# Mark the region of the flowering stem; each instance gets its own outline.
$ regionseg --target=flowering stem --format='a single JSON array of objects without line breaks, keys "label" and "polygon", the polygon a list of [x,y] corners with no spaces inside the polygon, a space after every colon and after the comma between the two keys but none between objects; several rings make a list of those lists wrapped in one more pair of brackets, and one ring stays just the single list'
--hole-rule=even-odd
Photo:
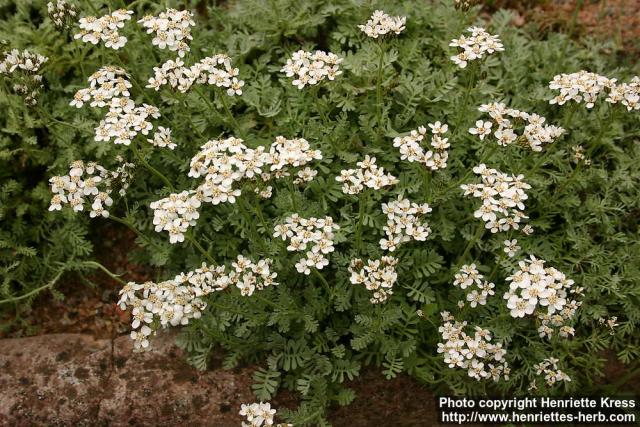
[{"label": "flowering stem", "polygon": [[428,201],[430,197],[431,179],[431,173],[428,169],[424,168],[421,167],[421,171],[423,175],[423,189],[425,201]]},{"label": "flowering stem", "polygon": [[53,279],[46,284],[31,291],[25,294],[15,297],[8,298],[6,299],[0,300],[0,305],[7,303],[11,303],[19,301],[30,297],[46,289],[53,287],[60,278],[64,272],[64,267],[56,275]]},{"label": "flowering stem", "polygon": [[298,211],[297,204],[295,200],[295,189],[293,183],[293,178],[291,175],[288,180],[288,184],[293,211],[297,213]]},{"label": "flowering stem", "polygon": [[361,249],[362,239],[362,224],[363,222],[365,209],[368,201],[368,192],[366,189],[359,195],[359,214],[358,221],[356,227],[356,245],[358,249],[359,253]]},{"label": "flowering stem", "polygon": [[329,284],[325,278],[323,276],[316,268],[312,268],[312,270],[322,283],[328,293],[329,299],[333,299],[333,293],[331,288]]},{"label": "flowering stem", "polygon": [[167,186],[172,192],[176,191],[174,187],[168,179],[163,174],[153,167],[146,161],[137,148],[136,144],[133,144],[132,147],[134,153],[144,167],[146,168],[153,174],[160,178]]},{"label": "flowering stem", "polygon": [[229,107],[224,94],[220,97],[220,98],[226,113],[232,125],[236,130],[240,136],[243,140],[246,140],[246,135],[233,115]]},{"label": "flowering stem", "polygon": [[476,232],[472,238],[468,243],[464,251],[457,261],[456,264],[457,265],[464,261],[468,255],[473,246],[480,240],[485,231],[485,229],[484,225],[479,225],[476,231]]},{"label": "flowering stem", "polygon": [[258,242],[262,250],[266,255],[267,249],[261,237],[257,231],[255,224],[251,217],[250,218],[249,212],[244,205],[244,201],[240,198],[237,204],[241,214],[249,226],[251,233],[253,236],[253,240]]},{"label": "flowering stem", "polygon": [[83,266],[91,267],[96,268],[101,270],[110,277],[118,282],[123,285],[126,285],[127,283],[119,277],[119,276],[112,272],[103,265],[95,261],[87,261],[82,263]]},{"label": "flowering stem", "polygon": [[382,83],[383,77],[384,55],[384,51],[383,46],[381,41],[378,45],[380,53],[379,56],[378,68],[378,72],[376,84],[376,122],[378,127],[378,131],[381,136],[382,132]]},{"label": "flowering stem", "polygon": [[192,233],[186,233],[185,236],[207,259],[210,263],[215,264],[216,262],[215,260],[201,245],[191,234]]}]

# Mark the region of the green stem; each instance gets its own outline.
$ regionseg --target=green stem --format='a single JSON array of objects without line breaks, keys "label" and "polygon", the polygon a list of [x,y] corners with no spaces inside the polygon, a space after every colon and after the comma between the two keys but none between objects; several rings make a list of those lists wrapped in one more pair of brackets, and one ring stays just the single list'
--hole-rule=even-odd
[{"label": "green stem", "polygon": [[207,259],[211,264],[216,264],[215,260],[190,233],[186,233],[185,236]]},{"label": "green stem", "polygon": [[358,221],[356,227],[356,245],[359,254],[361,252],[362,236],[362,224],[363,222],[365,209],[368,201],[368,192],[365,188],[361,194],[360,193],[359,200],[359,212]]},{"label": "green stem", "polygon": [[480,224],[471,240],[468,243],[464,251],[461,256],[457,259],[456,266],[457,266],[466,259],[470,251],[481,238],[485,231],[485,227],[484,224]]},{"label": "green stem", "polygon": [[132,148],[135,155],[139,160],[145,168],[146,168],[153,174],[160,178],[172,192],[176,192],[175,188],[167,178],[160,172],[149,164],[144,158],[137,148],[136,144],[132,144]]},{"label": "green stem", "polygon": [[288,180],[288,186],[290,194],[290,198],[294,212],[298,213],[298,209],[297,204],[295,198],[295,190],[293,182],[293,176],[290,176]]},{"label": "green stem", "polygon": [[119,276],[112,272],[107,268],[103,265],[95,261],[87,261],[82,263],[83,266],[91,267],[96,268],[101,270],[110,277],[118,282],[123,285],[125,285],[128,283],[126,281],[122,280]]},{"label": "green stem", "polygon": [[382,133],[382,83],[383,77],[384,55],[384,51],[382,42],[379,42],[378,46],[380,51],[379,55],[378,70],[376,85],[376,121],[378,128],[378,132],[381,137]]},{"label": "green stem", "polygon": [[11,303],[19,301],[25,299],[42,291],[50,288],[54,286],[56,282],[57,282],[65,271],[63,267],[56,275],[53,279],[46,284],[18,297],[13,297],[1,300],[0,301],[0,305],[7,303]]},{"label": "green stem", "polygon": [[423,187],[424,199],[428,202],[430,197],[431,183],[431,181],[432,175],[430,170],[422,165],[420,165],[421,171],[423,175]]},{"label": "green stem", "polygon": [[333,292],[329,284],[325,278],[323,276],[316,268],[312,268],[312,270],[322,283],[326,290],[330,300],[333,299]]},{"label": "green stem", "polygon": [[232,125],[236,130],[240,136],[243,140],[246,140],[246,135],[233,115],[230,109],[226,100],[226,97],[223,93],[220,97],[222,103],[226,113]]},{"label": "green stem", "polygon": [[252,236],[253,234],[252,240],[259,244],[264,254],[267,254],[267,249],[265,245],[263,240],[257,231],[255,224],[251,217],[250,218],[249,212],[244,204],[244,200],[240,197],[237,204],[240,212],[243,217],[249,226]]}]

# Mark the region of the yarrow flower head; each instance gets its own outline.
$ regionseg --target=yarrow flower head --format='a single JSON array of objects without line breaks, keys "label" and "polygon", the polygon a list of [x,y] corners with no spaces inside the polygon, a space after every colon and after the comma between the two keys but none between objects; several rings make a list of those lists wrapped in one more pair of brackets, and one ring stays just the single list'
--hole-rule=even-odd
[{"label": "yarrow flower head", "polygon": [[47,8],[48,14],[56,29],[60,31],[70,28],[77,18],[77,10],[75,6],[64,0],[55,0],[47,3]]},{"label": "yarrow flower head", "polygon": [[3,75],[12,80],[13,84],[12,88],[15,93],[23,97],[25,105],[32,106],[37,105],[37,100],[40,90],[44,87],[42,81],[42,77],[39,73],[42,66],[48,61],[47,57],[27,51],[28,50],[21,51],[14,49],[9,52],[4,52],[4,58],[0,63],[0,75]]},{"label": "yarrow flower head", "polygon": [[514,257],[517,252],[522,248],[518,245],[518,241],[515,239],[511,239],[513,240],[505,240],[504,243],[504,251],[507,255],[510,258]]},{"label": "yarrow flower head", "polygon": [[286,218],[284,224],[275,225],[273,237],[275,238],[279,237],[284,241],[290,241],[287,250],[291,252],[305,252],[305,257],[300,259],[296,264],[297,271],[306,275],[310,274],[311,268],[322,269],[329,263],[328,255],[335,250],[334,245],[334,232],[340,228],[331,217],[319,218],[302,218],[297,213]]},{"label": "yarrow flower head", "polygon": [[356,163],[359,169],[352,169],[342,170],[340,175],[336,177],[336,181],[343,183],[342,190],[344,194],[358,194],[363,191],[366,187],[378,190],[384,187],[397,184],[399,182],[397,178],[390,174],[384,174],[384,168],[376,166],[376,158],[366,155],[364,160]]},{"label": "yarrow flower head", "polygon": [[454,7],[459,10],[467,11],[468,10],[477,3],[478,3],[478,0],[454,0]]},{"label": "yarrow flower head", "polygon": [[181,59],[190,49],[188,44],[193,38],[191,34],[191,27],[195,26],[193,19],[193,13],[186,11],[181,11],[171,8],[162,12],[157,16],[146,16],[138,21],[146,30],[148,34],[155,33],[152,44],[160,49],[168,49],[171,51],[176,51]]},{"label": "yarrow flower head", "polygon": [[626,107],[628,111],[636,110],[640,110],[640,76],[633,77],[629,83],[617,84],[617,80],[613,79],[594,73],[583,70],[575,73],[556,75],[549,84],[549,88],[553,90],[558,90],[560,93],[549,101],[550,104],[554,104],[563,105],[567,102],[572,100],[576,103],[584,103],[587,109],[593,108],[599,96],[608,90],[609,92],[606,101],[612,104],[620,103]]},{"label": "yarrow flower head", "polygon": [[[150,206],[154,213],[154,224],[157,232],[165,231],[169,233],[171,243],[183,242],[188,228],[196,225],[199,214],[199,209],[202,203],[217,205],[221,203],[234,203],[241,194],[241,182],[246,181],[265,183],[271,180],[290,176],[289,169],[303,167],[315,159],[322,159],[321,151],[311,149],[310,144],[303,138],[288,139],[282,136],[278,136],[267,152],[264,146],[252,149],[243,144],[243,140],[233,137],[221,140],[212,140],[205,143],[191,160],[188,177],[205,179],[196,189],[171,194],[166,198],[153,202]],[[260,196],[270,196],[272,191],[268,189],[259,191]]]},{"label": "yarrow flower head", "polygon": [[534,365],[537,375],[545,375],[545,380],[548,386],[552,386],[561,381],[570,382],[571,378],[565,373],[558,368],[558,364],[559,360],[555,358],[545,358],[541,363]]},{"label": "yarrow flower head", "polygon": [[505,174],[494,169],[487,168],[485,164],[481,164],[473,168],[473,172],[481,177],[482,182],[478,184],[461,184],[465,196],[472,196],[482,200],[482,205],[474,213],[474,217],[482,219],[485,223],[485,227],[495,233],[512,229],[518,230],[520,226],[520,220],[528,218],[524,213],[525,206],[524,202],[528,197],[525,191],[532,187],[523,181],[524,175],[517,176]]},{"label": "yarrow flower head", "polygon": [[357,26],[357,27],[369,37],[376,38],[392,33],[398,35],[405,29],[406,17],[396,16],[391,16],[380,10],[376,10],[366,24]]},{"label": "yarrow flower head", "polygon": [[501,343],[493,344],[490,330],[476,326],[473,335],[466,334],[467,321],[459,322],[448,312],[441,312],[444,323],[439,329],[443,342],[438,344],[437,352],[443,354],[444,362],[451,368],[457,368],[466,370],[469,377],[477,380],[490,379],[497,382],[502,378],[508,382],[510,371],[508,364],[504,359],[506,352]]},{"label": "yarrow flower head", "polygon": [[350,264],[349,271],[351,274],[350,280],[352,284],[364,284],[367,290],[372,291],[373,295],[369,301],[373,304],[377,304],[385,302],[393,293],[392,287],[396,283],[397,279],[396,266],[399,260],[391,256],[384,256],[378,260],[368,260],[366,264],[360,259],[353,259]]},{"label": "yarrow flower head", "polygon": [[[96,108],[108,107],[109,111],[95,129],[95,141],[104,142],[113,140],[114,144],[130,145],[134,138],[139,134],[147,136],[153,128],[151,121],[160,117],[159,108],[145,103],[138,107],[131,98],[130,89],[132,85],[125,70],[119,67],[104,66],[88,78],[89,88],[81,89],[77,91],[70,105],[80,108],[86,103]],[[166,140],[171,130],[163,128],[157,138],[147,139],[153,145],[171,148],[171,144]]]},{"label": "yarrow flower head", "polygon": [[448,139],[442,137],[448,130],[448,125],[437,121],[435,124],[427,124],[431,131],[431,138],[430,145],[432,149],[425,151],[421,144],[427,133],[427,127],[421,126],[416,130],[412,130],[408,135],[394,138],[393,146],[400,148],[401,159],[411,162],[418,162],[423,164],[431,170],[445,169],[447,165],[448,155],[447,150],[450,146]]},{"label": "yarrow flower head", "polygon": [[466,30],[471,34],[469,37],[463,35],[458,39],[453,39],[448,46],[457,47],[462,50],[456,55],[450,58],[453,62],[461,68],[465,68],[470,61],[481,59],[487,54],[491,54],[497,52],[504,51],[503,45],[498,36],[489,34],[485,29],[478,27],[471,27]]},{"label": "yarrow flower head", "polygon": [[397,200],[382,205],[382,211],[387,217],[387,224],[383,227],[387,238],[380,239],[380,247],[385,250],[392,252],[402,243],[413,240],[420,241],[425,241],[430,234],[431,230],[427,223],[422,221],[422,217],[432,211],[428,204],[417,204],[410,201],[399,196]]},{"label": "yarrow flower head", "polygon": [[206,84],[225,89],[228,96],[242,95],[242,89],[245,83],[237,78],[240,69],[232,67],[230,58],[225,54],[218,54],[213,56],[204,58],[190,67],[186,67],[181,59],[169,60],[164,63],[159,67],[154,67],[154,76],[148,79],[147,88],[151,88],[157,91],[164,85],[168,85],[182,93],[188,92],[194,84]]},{"label": "yarrow flower head", "polygon": [[124,46],[127,42],[127,38],[119,33],[119,29],[123,28],[126,21],[130,20],[133,11],[122,9],[118,9],[108,15],[98,18],[94,16],[88,16],[80,19],[79,24],[81,31],[73,36],[76,39],[80,39],[84,42],[88,42],[95,45],[101,42],[105,43],[105,47],[117,50]]},{"label": "yarrow flower head", "polygon": [[159,326],[163,328],[188,324],[191,319],[199,318],[207,305],[203,298],[211,293],[225,290],[231,286],[238,287],[242,296],[251,296],[255,290],[261,290],[265,287],[279,285],[275,280],[277,274],[271,271],[272,260],[264,259],[255,263],[239,254],[228,273],[225,266],[208,266],[203,263],[201,268],[185,273],[181,273],[173,279],[157,283],[151,281],[143,283],[130,282],[121,289],[118,304],[123,311],[131,307],[133,320],[131,336],[136,350],[140,351],[149,348],[149,337],[155,333],[153,328]]},{"label": "yarrow flower head", "polygon": [[115,183],[121,187],[119,194],[123,195],[127,188],[131,177],[131,170],[135,166],[119,158],[121,165],[114,171],[109,171],[100,165],[93,162],[86,163],[80,160],[71,163],[68,175],[50,177],[51,190],[54,195],[51,200],[49,211],[60,210],[67,204],[76,212],[84,210],[85,203],[90,204],[90,217],[109,217],[109,208],[113,203],[111,196]]},{"label": "yarrow flower head", "polygon": [[469,265],[463,265],[460,269],[458,273],[454,275],[454,280],[453,285],[464,290],[475,285],[476,289],[472,289],[466,296],[466,300],[473,309],[478,305],[486,305],[488,297],[494,295],[495,284],[485,280],[483,275],[479,273],[475,264],[471,264]]},{"label": "yarrow flower head", "polygon": [[241,416],[245,417],[245,421],[242,422],[242,427],[267,427],[271,426],[278,427],[292,427],[292,424],[274,424],[274,418],[277,412],[276,409],[272,409],[270,403],[258,402],[260,403],[242,404],[239,413]]},{"label": "yarrow flower head", "polygon": [[[541,152],[544,145],[551,144],[566,132],[563,128],[552,125],[545,125],[546,119],[536,114],[532,114],[506,107],[505,103],[491,103],[481,105],[478,110],[481,112],[488,113],[496,125],[493,132],[499,146],[506,146],[515,143],[528,148],[535,152]],[[492,133],[492,123],[479,120],[476,124],[476,128],[472,128],[468,131],[473,134],[477,134],[481,140]],[[514,126],[519,123],[525,124],[521,135],[516,134]]]},{"label": "yarrow flower head", "polygon": [[554,333],[552,327],[561,327],[561,335],[565,336],[573,335],[573,328],[566,328],[562,330],[563,325],[574,316],[577,309],[582,304],[574,299],[570,299],[572,294],[577,296],[582,294],[582,289],[574,286],[574,281],[567,278],[564,274],[552,267],[544,267],[545,261],[532,256],[519,262],[519,270],[505,279],[510,282],[510,287],[503,297],[506,301],[512,317],[520,318],[533,314],[538,309],[537,316],[542,322],[542,326],[538,329],[541,337],[550,336]]},{"label": "yarrow flower head", "polygon": [[281,70],[288,77],[293,77],[292,84],[299,89],[303,89],[306,85],[315,85],[326,79],[333,80],[342,73],[339,66],[343,59],[330,52],[325,52],[318,50],[314,52],[309,52],[302,50],[293,53],[291,58],[287,59],[287,63]]}]

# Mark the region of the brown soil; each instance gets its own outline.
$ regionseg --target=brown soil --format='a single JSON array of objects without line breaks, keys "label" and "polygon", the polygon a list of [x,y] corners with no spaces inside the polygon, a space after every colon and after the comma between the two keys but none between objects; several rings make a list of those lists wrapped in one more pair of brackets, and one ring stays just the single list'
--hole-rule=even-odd
[{"label": "brown soil", "polygon": [[541,32],[558,31],[568,33],[575,37],[593,36],[605,40],[613,41],[616,48],[630,60],[636,63],[640,49],[640,0],[500,0],[485,2],[491,5],[485,9],[490,13],[499,8],[513,9],[515,16],[512,24],[519,26],[532,22],[539,26]]}]

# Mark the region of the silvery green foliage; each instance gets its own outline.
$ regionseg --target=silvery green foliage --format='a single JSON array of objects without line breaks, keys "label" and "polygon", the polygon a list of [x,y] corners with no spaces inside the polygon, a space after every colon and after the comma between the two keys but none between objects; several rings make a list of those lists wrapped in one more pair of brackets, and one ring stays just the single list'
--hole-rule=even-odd
[{"label": "silvery green foliage", "polygon": [[[322,425],[329,404],[348,404],[355,396],[347,384],[367,365],[377,365],[388,378],[406,372],[439,392],[549,395],[597,389],[595,383],[606,361],[593,355],[610,348],[625,363],[638,360],[640,218],[638,120],[635,94],[638,71],[599,52],[612,47],[591,41],[586,48],[557,33],[544,37],[509,26],[510,16],[499,11],[489,23],[446,2],[420,10],[411,2],[311,1],[245,0],[220,8],[196,9],[196,1],[189,2],[195,25],[189,27],[188,49],[159,49],[138,19],[161,16],[167,9],[141,1],[117,32],[127,43],[116,50],[72,39],[78,28],[61,36],[47,17],[46,1],[3,1],[0,35],[11,49],[27,50],[50,58],[39,71],[45,84],[37,105],[29,109],[6,85],[0,94],[3,113],[0,140],[0,258],[2,299],[13,307],[55,284],[61,273],[82,267],[91,250],[86,230],[109,220],[136,229],[138,249],[128,255],[132,261],[158,269],[163,284],[208,265],[230,268],[239,255],[256,261],[269,259],[278,282],[246,296],[251,281],[206,294],[178,340],[196,366],[205,369],[214,349],[224,348],[226,368],[249,361],[262,367],[254,373],[256,401],[268,401],[284,387],[298,392],[302,401],[297,411],[278,410],[278,417],[298,425]],[[189,175],[191,161],[207,142],[238,138],[247,151],[264,152],[282,136],[288,140],[302,139],[323,155],[304,165],[252,172],[233,182],[234,203],[202,203],[179,240],[155,231],[153,203],[184,193],[189,197],[215,197],[197,194],[199,182]],[[127,70],[131,102],[156,106],[162,112],[156,129],[169,129],[173,150],[149,143],[142,131],[127,145],[94,141],[105,111],[68,105],[90,76],[106,65]],[[136,166],[125,193],[113,192],[108,218],[92,218],[67,208],[49,213],[49,178],[67,174],[72,161],[96,162],[111,172],[119,167],[118,157]],[[404,199],[431,209],[424,218],[430,230],[397,246],[381,245],[389,219],[381,205]],[[543,261],[549,287],[570,279],[585,295],[569,294],[554,312],[532,300],[531,288],[516,276],[530,256]],[[299,89],[282,70],[295,53],[321,51],[342,59],[334,79],[319,78]],[[295,215],[306,219],[331,217],[337,226],[328,240],[309,236],[306,252],[291,256],[289,240],[273,236],[275,228]],[[505,48],[469,62],[463,70],[450,60],[460,49],[448,45],[473,26],[497,36]],[[488,183],[498,193],[466,197],[460,185],[476,185],[489,177],[521,176],[528,187],[523,209],[502,184]],[[229,85],[199,82],[187,76],[195,63],[218,55],[230,58]],[[558,95],[584,96],[589,86],[583,70],[628,84],[606,87],[589,108],[575,102],[550,104]],[[498,208],[527,215],[521,226],[485,228],[485,220],[473,214],[492,197]],[[357,27],[366,24],[376,10],[407,19],[402,29],[374,39]],[[158,91],[144,87],[169,59],[179,65],[184,84],[157,84]],[[431,146],[410,132],[438,122],[447,124],[446,145]],[[296,266],[302,259],[314,260],[313,242],[330,240],[333,250],[322,255],[321,269],[307,264],[302,274]],[[170,319],[140,316],[141,344]],[[545,124],[566,130],[533,145],[527,136],[538,135],[541,116]],[[468,289],[453,285],[462,268],[483,280]],[[458,348],[456,341],[465,334],[473,341],[446,362],[438,348]],[[98,1],[93,12],[83,2],[77,16],[106,16],[111,12]],[[497,116],[482,105],[504,108],[528,123]],[[552,316],[568,307],[575,312],[560,326]],[[445,158],[435,168],[427,165],[426,150]],[[234,83],[231,74],[241,76],[244,86],[228,94]],[[544,377],[561,371],[563,380],[549,385]],[[403,235],[417,220],[407,213]],[[492,349],[488,356],[476,349],[489,341]],[[518,288],[505,300],[508,291],[515,275]],[[473,172],[485,170],[500,171],[478,178]],[[576,93],[568,85],[577,78],[581,86]],[[314,71],[322,74],[326,64],[315,64]],[[517,307],[526,298],[524,313]],[[175,203],[161,207],[171,212]]]}]

